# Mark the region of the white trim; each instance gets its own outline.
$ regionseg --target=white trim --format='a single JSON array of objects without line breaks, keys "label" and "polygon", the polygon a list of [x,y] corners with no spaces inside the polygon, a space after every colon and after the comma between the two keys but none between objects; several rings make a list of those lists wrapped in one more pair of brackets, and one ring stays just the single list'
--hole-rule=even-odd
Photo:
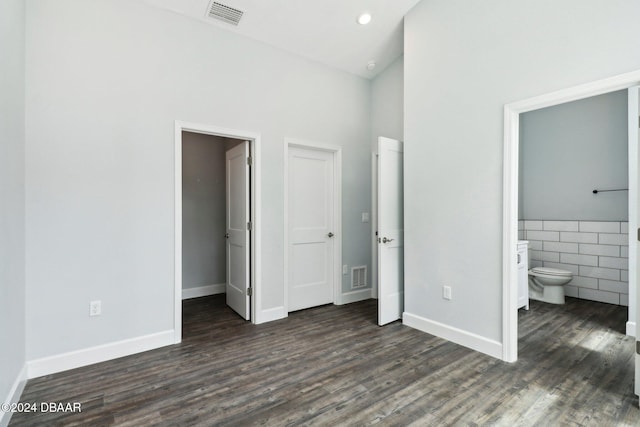
[{"label": "white trim", "polygon": [[[517,250],[518,184],[519,115],[509,110],[507,105],[504,109],[504,154],[503,189],[504,193],[503,210],[503,296],[503,313],[502,317],[503,335],[503,353],[500,358],[507,362],[515,362],[517,358],[517,325]],[[516,143],[511,142],[515,139]]]},{"label": "white trim", "polygon": [[34,360],[27,361],[28,378],[30,379],[63,371],[106,361],[174,344],[175,331],[170,330],[162,332],[156,333],[92,347]]},{"label": "white trim", "polygon": [[283,202],[283,252],[283,302],[285,317],[288,316],[288,310],[289,304],[288,297],[289,275],[289,192],[289,186],[288,182],[289,176],[289,163],[288,159],[289,155],[288,150],[290,145],[286,137],[283,142],[283,152],[284,156],[283,161],[283,181],[284,185]]},{"label": "white trim", "polygon": [[188,288],[183,288],[182,293],[182,300],[197,298],[205,296],[220,294],[226,292],[226,283],[219,283],[221,284],[216,284],[198,287]]},{"label": "white trim", "polygon": [[636,337],[636,322],[628,321],[626,324],[626,334],[627,336]]},{"label": "white trim", "polygon": [[342,293],[341,300],[341,305],[347,304],[360,301],[371,299],[372,292],[372,288],[367,288],[361,290],[346,292]]},{"label": "white trim", "polygon": [[496,358],[501,358],[503,352],[502,343],[469,332],[412,314],[405,312],[403,314],[403,324],[416,329],[447,340]]},{"label": "white trim", "polygon": [[371,223],[371,234],[372,238],[371,243],[371,258],[372,262],[371,277],[371,298],[377,299],[378,295],[378,243],[376,234],[377,230],[377,213],[378,209],[377,204],[378,157],[378,153],[374,151],[371,154],[371,174],[372,178],[371,189],[371,213],[370,217]]},{"label": "white trim", "polygon": [[174,343],[181,343],[182,331],[182,135],[183,131],[251,141],[251,154],[253,159],[251,173],[251,221],[253,225],[251,236],[251,258],[252,262],[251,275],[251,285],[253,289],[251,305],[251,323],[258,323],[255,316],[261,309],[262,300],[261,285],[262,281],[261,272],[262,265],[261,260],[262,251],[261,242],[261,180],[258,178],[261,172],[261,137],[259,133],[248,131],[232,129],[204,124],[193,123],[175,120],[174,151],[174,273],[174,328],[175,334]]},{"label": "white trim", "polygon": [[640,88],[634,86],[629,88],[627,92],[628,104],[628,116],[627,120],[628,130],[628,208],[628,257],[629,261],[628,270],[628,292],[629,318],[627,324],[627,335],[635,336],[635,327],[639,308],[637,296],[638,289],[637,285],[638,281],[638,243],[637,236],[635,232],[639,227],[638,220],[638,194],[640,189],[638,188],[639,176],[638,163],[640,159],[640,155],[638,145],[638,121],[637,115],[640,102],[639,97],[639,93]]},{"label": "white trim", "polygon": [[632,72],[530,98],[505,105],[504,109],[503,184],[503,249],[502,312],[503,326],[502,337],[503,343],[501,356],[504,361],[513,362],[517,359],[517,265],[516,261],[517,235],[518,181],[519,114],[530,111],[628,88],[640,83],[640,70]]},{"label": "white trim", "polygon": [[287,318],[288,314],[284,306],[272,308],[270,309],[266,309],[259,312],[259,317],[257,323],[264,323],[272,321]]},{"label": "white trim", "polygon": [[[4,404],[14,404],[19,402],[22,393],[26,384],[27,378],[27,366],[25,363],[22,368],[18,374],[7,396],[3,401]],[[0,427],[4,427],[8,426],[10,420],[13,412],[7,412],[0,410]]]},{"label": "white trim", "polygon": [[339,152],[343,149],[341,146],[319,142],[311,141],[288,137],[284,138],[285,143],[285,147],[291,146],[295,147],[304,148],[315,150],[333,152]]},{"label": "white trim", "polygon": [[174,148],[174,326],[174,343],[180,343],[182,334],[182,304],[181,300],[182,286],[182,189],[182,133],[184,126],[175,121]]},{"label": "white trim", "polygon": [[288,206],[289,198],[288,189],[289,167],[288,161],[289,155],[289,147],[296,147],[306,149],[324,151],[333,153],[334,159],[334,228],[335,232],[334,255],[334,279],[333,298],[334,304],[338,305],[342,304],[342,147],[335,145],[313,142],[286,137],[284,138],[284,211],[283,218],[284,238],[283,271],[284,275],[283,279],[284,287],[284,304],[285,310],[288,314],[288,282],[289,260]]}]

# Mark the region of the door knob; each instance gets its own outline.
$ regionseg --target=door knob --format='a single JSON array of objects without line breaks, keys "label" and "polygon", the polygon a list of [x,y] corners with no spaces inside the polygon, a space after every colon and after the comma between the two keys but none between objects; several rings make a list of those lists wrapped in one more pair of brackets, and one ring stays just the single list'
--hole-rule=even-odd
[{"label": "door knob", "polygon": [[335,235],[331,232],[330,232],[326,235],[330,238],[331,238]]},{"label": "door knob", "polygon": [[385,237],[382,240],[383,243],[387,243],[392,241],[395,239],[389,239]]}]

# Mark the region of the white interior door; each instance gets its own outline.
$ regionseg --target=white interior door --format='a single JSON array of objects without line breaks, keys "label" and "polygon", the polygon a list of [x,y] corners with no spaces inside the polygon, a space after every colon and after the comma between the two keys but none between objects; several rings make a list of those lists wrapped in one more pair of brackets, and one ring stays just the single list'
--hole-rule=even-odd
[{"label": "white interior door", "polygon": [[[640,87],[636,86],[628,89],[628,109],[629,167],[629,258],[635,260],[629,263],[629,286],[630,322],[635,322],[635,328],[636,344],[634,348],[635,352],[635,394],[640,396],[640,344],[637,336],[640,330],[640,293],[638,287],[640,280],[639,272],[640,268],[640,252],[638,248],[638,241],[640,237],[640,160]],[[635,318],[630,317],[635,309]]]},{"label": "white interior door", "polygon": [[250,257],[249,252],[250,246],[249,242],[250,238],[249,169],[248,161],[249,155],[249,141],[244,142],[226,152],[226,221],[227,225],[226,244],[226,304],[245,319],[250,320]]},{"label": "white interior door", "polygon": [[377,211],[378,221],[378,325],[384,325],[401,318],[404,306],[404,267],[403,244],[403,144],[399,141],[382,137],[378,137],[378,207]]},{"label": "white interior door", "polygon": [[334,216],[334,156],[332,152],[296,147],[288,147],[288,154],[288,239],[288,312],[334,302]]}]

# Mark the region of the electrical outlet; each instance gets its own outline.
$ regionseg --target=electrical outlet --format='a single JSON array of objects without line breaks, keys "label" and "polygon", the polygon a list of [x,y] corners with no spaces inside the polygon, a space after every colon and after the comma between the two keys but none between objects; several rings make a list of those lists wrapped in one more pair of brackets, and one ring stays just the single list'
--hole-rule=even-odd
[{"label": "electrical outlet", "polygon": [[447,300],[451,300],[452,298],[452,291],[450,286],[443,286],[443,298]]},{"label": "electrical outlet", "polygon": [[346,265],[343,265],[342,270],[343,275],[347,275],[348,273],[348,265],[344,264]]},{"label": "electrical outlet", "polygon": [[89,315],[92,316],[97,316],[101,315],[101,301],[97,300],[98,301],[91,301],[90,304],[90,310]]},{"label": "electrical outlet", "polygon": [[368,223],[369,221],[369,213],[367,212],[362,212],[361,219],[362,223]]}]

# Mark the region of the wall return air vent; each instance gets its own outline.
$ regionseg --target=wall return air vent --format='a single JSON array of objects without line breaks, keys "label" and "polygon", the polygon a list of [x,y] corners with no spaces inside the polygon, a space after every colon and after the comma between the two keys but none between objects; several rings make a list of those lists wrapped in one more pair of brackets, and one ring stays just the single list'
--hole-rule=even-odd
[{"label": "wall return air vent", "polygon": [[353,289],[362,288],[367,286],[367,266],[355,266],[357,267],[352,267],[351,272],[351,288]]},{"label": "wall return air vent", "polygon": [[212,1],[210,4],[207,15],[212,18],[214,18],[225,22],[237,26],[240,21],[242,17],[244,12],[239,10],[215,1]]}]

